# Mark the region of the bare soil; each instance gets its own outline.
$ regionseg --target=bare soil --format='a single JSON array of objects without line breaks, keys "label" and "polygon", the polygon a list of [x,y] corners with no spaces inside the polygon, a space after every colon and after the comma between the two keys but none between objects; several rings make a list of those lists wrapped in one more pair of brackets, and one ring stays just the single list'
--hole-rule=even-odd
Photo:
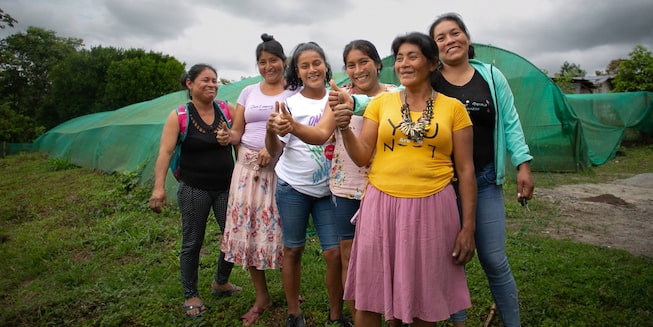
[{"label": "bare soil", "polygon": [[553,202],[557,209],[558,215],[551,220],[544,232],[555,238],[572,240],[610,248],[616,248],[625,250],[635,255],[641,255],[653,257],[653,173],[646,173],[604,184],[586,184],[564,185],[558,186],[552,189],[536,189],[534,195],[536,199],[543,199]]}]

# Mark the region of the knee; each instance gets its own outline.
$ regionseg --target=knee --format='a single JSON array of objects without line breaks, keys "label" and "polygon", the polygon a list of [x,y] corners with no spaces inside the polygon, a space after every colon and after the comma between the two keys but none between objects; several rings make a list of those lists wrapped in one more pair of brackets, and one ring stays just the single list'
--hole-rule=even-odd
[{"label": "knee", "polygon": [[284,247],[283,254],[285,259],[289,260],[293,262],[300,261],[302,256],[304,247],[295,247],[291,248],[287,247]]},{"label": "knee", "polygon": [[511,272],[508,264],[507,257],[502,252],[501,255],[497,254],[498,255],[489,255],[479,256],[479,260],[486,274],[491,275],[501,275],[507,272]]},{"label": "knee", "polygon": [[329,263],[340,263],[341,259],[340,249],[337,246],[336,248],[332,248],[324,251],[323,256],[326,262]]}]

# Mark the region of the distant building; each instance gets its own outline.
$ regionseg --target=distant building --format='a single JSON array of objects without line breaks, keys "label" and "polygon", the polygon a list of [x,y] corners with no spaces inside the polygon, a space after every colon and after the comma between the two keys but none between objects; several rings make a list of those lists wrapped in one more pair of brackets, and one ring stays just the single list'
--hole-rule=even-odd
[{"label": "distant building", "polygon": [[610,93],[612,89],[612,85],[613,75],[601,75],[597,76],[574,77],[573,79],[574,93],[577,94],[600,93]]}]

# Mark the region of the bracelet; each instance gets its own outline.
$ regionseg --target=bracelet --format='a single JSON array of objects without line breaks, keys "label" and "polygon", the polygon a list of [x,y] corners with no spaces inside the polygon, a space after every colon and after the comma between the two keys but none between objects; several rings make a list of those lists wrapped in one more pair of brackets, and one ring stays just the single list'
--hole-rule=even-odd
[{"label": "bracelet", "polygon": [[349,125],[345,127],[344,128],[340,127],[339,128],[340,131],[345,131],[351,129],[351,126]]}]

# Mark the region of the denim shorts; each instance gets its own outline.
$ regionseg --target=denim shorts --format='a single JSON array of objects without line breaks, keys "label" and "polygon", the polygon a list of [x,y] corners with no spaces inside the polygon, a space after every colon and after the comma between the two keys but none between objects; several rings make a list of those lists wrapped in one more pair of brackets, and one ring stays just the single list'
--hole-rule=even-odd
[{"label": "denim shorts", "polygon": [[329,195],[324,197],[318,198],[306,195],[297,191],[290,185],[280,178],[278,178],[275,196],[278,209],[280,215],[284,246],[291,248],[304,246],[306,241],[306,232],[309,218],[312,217],[320,243],[321,247],[323,251],[339,247],[339,241],[334,216],[334,206]]},{"label": "denim shorts", "polygon": [[360,206],[360,200],[341,197],[333,195],[332,197],[334,205],[334,216],[339,240],[351,240],[354,238],[355,230],[355,225],[350,222],[352,218]]}]

